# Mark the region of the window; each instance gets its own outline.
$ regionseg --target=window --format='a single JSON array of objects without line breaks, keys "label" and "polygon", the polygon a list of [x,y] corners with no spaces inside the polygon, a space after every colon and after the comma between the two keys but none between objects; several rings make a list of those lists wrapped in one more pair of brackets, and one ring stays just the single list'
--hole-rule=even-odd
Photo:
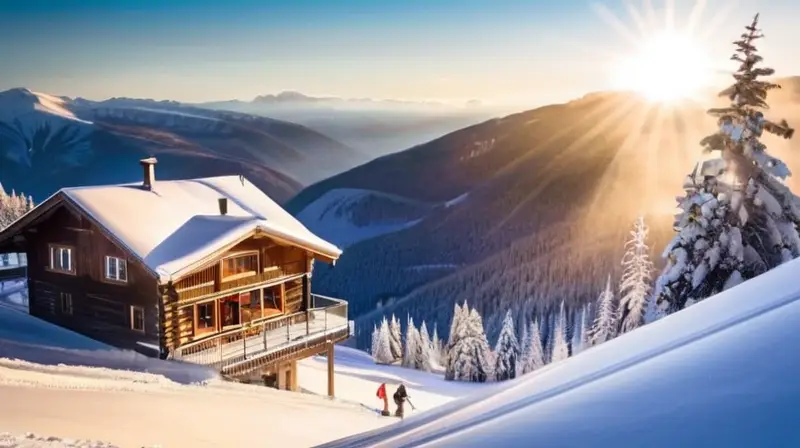
[{"label": "window", "polygon": [[69,293],[65,293],[61,292],[60,295],[60,304],[62,313],[66,315],[73,315],[73,308],[72,295]]},{"label": "window", "polygon": [[207,302],[196,305],[196,327],[198,332],[206,332],[216,330],[216,315],[215,302]]},{"label": "window", "polygon": [[265,312],[273,314],[277,311],[278,312],[282,311],[283,306],[282,302],[281,291],[281,285],[275,286],[263,289],[264,298],[264,302]]},{"label": "window", "polygon": [[27,266],[27,254],[25,253],[20,253],[19,256],[19,264],[23,266]]},{"label": "window", "polygon": [[230,257],[222,260],[222,277],[227,278],[257,271],[258,269],[258,253],[249,253],[249,254]]},{"label": "window", "polygon": [[145,332],[144,317],[144,308],[137,306],[130,306],[131,320],[131,328],[136,331]]},{"label": "window", "polygon": [[239,299],[241,314],[241,319],[242,323],[247,323],[262,317],[262,311],[260,291],[258,290],[251,291],[239,294]]},{"label": "window", "polygon": [[0,266],[7,266],[11,264],[9,260],[9,254],[7,254],[3,253],[5,254],[0,254]]},{"label": "window", "polygon": [[72,253],[73,251],[71,247],[56,245],[49,245],[50,255],[50,263],[49,268],[54,271],[69,273],[74,273],[74,269]]},{"label": "window", "polygon": [[109,256],[105,256],[105,278],[111,280],[123,282],[127,282],[127,267],[126,260],[120,258]]},{"label": "window", "polygon": [[240,304],[238,294],[220,299],[221,305],[222,323],[223,327],[238,325],[240,324]]}]

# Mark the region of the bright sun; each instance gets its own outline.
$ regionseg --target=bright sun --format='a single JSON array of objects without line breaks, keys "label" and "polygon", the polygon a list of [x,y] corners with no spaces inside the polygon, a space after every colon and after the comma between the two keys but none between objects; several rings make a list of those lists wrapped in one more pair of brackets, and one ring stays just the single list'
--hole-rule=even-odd
[{"label": "bright sun", "polygon": [[620,89],[638,91],[652,101],[665,102],[680,100],[694,96],[707,86],[711,75],[707,54],[700,44],[687,35],[674,32],[665,32],[644,39],[633,54],[621,62],[616,68],[615,82]]}]

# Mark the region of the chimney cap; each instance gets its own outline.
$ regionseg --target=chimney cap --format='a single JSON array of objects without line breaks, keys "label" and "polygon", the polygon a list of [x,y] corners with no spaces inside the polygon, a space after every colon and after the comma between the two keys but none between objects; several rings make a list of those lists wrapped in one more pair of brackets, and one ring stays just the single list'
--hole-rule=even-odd
[{"label": "chimney cap", "polygon": [[156,158],[151,156],[151,157],[143,159],[142,159],[139,161],[141,165],[153,165],[157,164],[157,160]]}]

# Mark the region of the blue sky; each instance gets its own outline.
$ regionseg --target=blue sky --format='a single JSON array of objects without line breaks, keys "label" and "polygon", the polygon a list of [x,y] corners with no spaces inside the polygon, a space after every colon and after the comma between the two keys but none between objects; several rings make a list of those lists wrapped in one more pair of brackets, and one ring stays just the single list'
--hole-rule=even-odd
[{"label": "blue sky", "polygon": [[[308,94],[387,98],[537,102],[565,99],[610,86],[609,66],[617,55],[632,51],[632,47],[598,10],[597,5],[585,0],[540,1],[536,0],[259,0],[191,1],[187,0],[28,0],[0,2],[0,90],[20,86],[55,94],[99,99],[120,96],[197,101],[251,97],[286,90],[297,90]],[[726,65],[731,42],[754,12],[760,11],[769,41],[764,55],[780,74],[800,74],[792,43],[798,39],[792,25],[800,22],[800,6],[788,0],[707,0],[700,31],[726,4],[736,6],[709,39],[713,56]],[[636,28],[621,0],[598,2],[635,33]],[[696,0],[673,0],[677,24],[685,23]],[[661,27],[669,2],[651,0]],[[640,12],[648,0],[628,0]]]}]

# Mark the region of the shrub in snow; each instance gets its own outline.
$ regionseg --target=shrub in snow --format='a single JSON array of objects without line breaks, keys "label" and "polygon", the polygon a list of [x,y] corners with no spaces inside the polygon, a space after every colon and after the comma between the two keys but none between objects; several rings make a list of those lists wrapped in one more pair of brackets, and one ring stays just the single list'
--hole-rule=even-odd
[{"label": "shrub in snow", "polygon": [[737,48],[733,59],[740,64],[734,75],[734,84],[719,95],[731,100],[729,107],[710,109],[709,114],[718,118],[719,130],[701,141],[705,151],[719,154],[720,162],[711,172],[705,170],[707,163],[697,168],[684,187],[686,195],[678,200],[682,210],[676,221],[677,235],[664,251],[669,261],[656,284],[656,305],[653,319],[676,311],[764,272],[786,261],[800,256],[800,237],[797,232],[800,221],[800,204],[784,182],[791,173],[782,161],[768,154],[760,138],[765,131],[790,139],[794,132],[784,120],[779,124],[765,120],[762,110],[768,108],[766,101],[767,92],[780,86],[758,78],[775,74],[773,69],[758,66],[762,60],[753,44],[763,36],[758,28],[758,14],[735,44]]},{"label": "shrub in snow", "polygon": [[600,344],[616,337],[618,324],[614,293],[611,286],[611,278],[609,274],[604,290],[597,299],[597,313],[589,337],[589,341],[592,346]]},{"label": "shrub in snow", "polygon": [[514,323],[511,311],[509,310],[506,315],[503,322],[503,326],[499,335],[495,350],[495,377],[497,381],[502,381],[515,378],[517,375],[517,365],[520,355],[520,349],[518,340],[515,332]]},{"label": "shrub in snow", "polygon": [[551,362],[556,362],[561,361],[569,357],[569,351],[566,332],[567,322],[564,304],[563,300],[560,307],[560,310],[552,336],[553,343],[552,344],[552,353],[550,357]]},{"label": "shrub in snow", "polygon": [[621,321],[620,332],[624,333],[634,329],[643,324],[649,301],[651,297],[651,288],[653,265],[649,258],[649,248],[646,242],[648,231],[642,216],[635,221],[630,238],[626,243],[626,251],[622,260],[623,271],[619,287],[620,300],[619,309]]}]

